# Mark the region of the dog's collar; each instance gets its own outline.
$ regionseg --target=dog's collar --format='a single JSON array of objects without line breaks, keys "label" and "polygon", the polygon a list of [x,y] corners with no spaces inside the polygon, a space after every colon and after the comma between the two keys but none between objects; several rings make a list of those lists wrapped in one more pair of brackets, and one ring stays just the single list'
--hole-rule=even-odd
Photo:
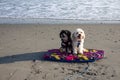
[{"label": "dog's collar", "polygon": [[77,42],[77,47],[79,47],[80,43],[80,41]]}]

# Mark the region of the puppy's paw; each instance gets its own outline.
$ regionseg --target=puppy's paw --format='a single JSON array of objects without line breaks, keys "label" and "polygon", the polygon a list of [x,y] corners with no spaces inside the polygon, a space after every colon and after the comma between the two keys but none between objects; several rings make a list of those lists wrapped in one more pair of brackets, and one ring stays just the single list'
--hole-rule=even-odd
[{"label": "puppy's paw", "polygon": [[72,52],[77,55],[77,51]]},{"label": "puppy's paw", "polygon": [[65,50],[62,46],[60,49],[60,52],[65,52]]}]

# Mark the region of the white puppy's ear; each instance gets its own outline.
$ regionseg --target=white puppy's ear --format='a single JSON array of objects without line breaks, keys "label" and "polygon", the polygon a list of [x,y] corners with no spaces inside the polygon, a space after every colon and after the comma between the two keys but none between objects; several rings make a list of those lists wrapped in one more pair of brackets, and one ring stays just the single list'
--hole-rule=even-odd
[{"label": "white puppy's ear", "polygon": [[72,39],[74,42],[75,38],[75,31],[72,35]]},{"label": "white puppy's ear", "polygon": [[85,39],[85,33],[83,33],[82,39]]}]

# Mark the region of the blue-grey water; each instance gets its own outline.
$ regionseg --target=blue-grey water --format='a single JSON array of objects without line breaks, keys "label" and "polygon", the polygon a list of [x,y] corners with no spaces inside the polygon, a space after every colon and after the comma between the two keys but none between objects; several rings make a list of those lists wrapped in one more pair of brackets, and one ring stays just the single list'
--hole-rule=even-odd
[{"label": "blue-grey water", "polygon": [[120,0],[0,0],[0,18],[41,18],[46,19],[50,18],[55,19],[71,19],[88,20],[120,20]]}]

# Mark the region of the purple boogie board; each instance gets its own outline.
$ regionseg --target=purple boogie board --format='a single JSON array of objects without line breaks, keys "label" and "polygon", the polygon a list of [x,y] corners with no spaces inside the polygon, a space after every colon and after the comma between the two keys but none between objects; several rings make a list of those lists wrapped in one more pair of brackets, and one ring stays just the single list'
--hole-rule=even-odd
[{"label": "purple boogie board", "polygon": [[104,56],[104,51],[102,50],[90,49],[86,49],[84,52],[84,54],[78,54],[78,55],[61,52],[59,49],[52,49],[47,51],[49,52],[45,54],[44,53],[43,59],[44,57],[44,60],[54,61],[67,62],[82,62],[80,63],[89,62],[93,62],[97,60],[102,59]]}]

